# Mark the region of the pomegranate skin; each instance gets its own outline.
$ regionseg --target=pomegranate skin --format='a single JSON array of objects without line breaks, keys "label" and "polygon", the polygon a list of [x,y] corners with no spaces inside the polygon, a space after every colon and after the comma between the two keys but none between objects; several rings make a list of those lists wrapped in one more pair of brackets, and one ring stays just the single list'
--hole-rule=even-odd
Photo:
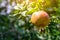
[{"label": "pomegranate skin", "polygon": [[42,28],[46,27],[49,23],[50,22],[50,18],[47,12],[43,11],[37,11],[39,12],[34,12],[31,17],[31,22],[35,25]]}]

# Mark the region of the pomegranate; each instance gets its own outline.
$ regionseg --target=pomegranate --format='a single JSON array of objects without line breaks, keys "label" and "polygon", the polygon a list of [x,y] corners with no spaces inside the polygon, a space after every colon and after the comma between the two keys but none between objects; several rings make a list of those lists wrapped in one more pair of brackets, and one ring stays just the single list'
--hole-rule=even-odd
[{"label": "pomegranate", "polygon": [[31,18],[31,22],[35,25],[42,28],[46,27],[49,23],[50,22],[50,18],[47,12],[43,11],[37,11],[39,12],[35,12],[33,13]]}]

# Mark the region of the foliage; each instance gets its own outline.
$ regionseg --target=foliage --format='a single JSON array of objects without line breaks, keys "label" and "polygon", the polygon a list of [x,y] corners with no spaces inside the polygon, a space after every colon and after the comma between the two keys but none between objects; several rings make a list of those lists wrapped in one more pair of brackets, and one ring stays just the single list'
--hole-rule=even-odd
[{"label": "foliage", "polygon": [[[57,1],[57,6],[58,4],[57,8],[56,6],[49,5],[51,6],[41,6],[45,4],[41,4],[42,1],[39,1],[39,0],[36,2],[32,2],[27,4],[24,0],[23,3],[18,1],[18,0],[13,1],[15,0],[6,1],[8,0],[0,0],[0,40],[60,40],[60,0]],[[31,18],[32,13],[37,11],[41,11],[39,10],[43,10],[47,12],[48,12],[48,13],[50,17],[51,22],[50,23],[46,29],[45,27],[45,33],[40,33],[34,29],[35,25],[32,24],[30,20]],[[46,4],[48,5],[48,4],[47,0],[46,0]],[[54,5],[55,5],[55,4],[54,3]]]}]

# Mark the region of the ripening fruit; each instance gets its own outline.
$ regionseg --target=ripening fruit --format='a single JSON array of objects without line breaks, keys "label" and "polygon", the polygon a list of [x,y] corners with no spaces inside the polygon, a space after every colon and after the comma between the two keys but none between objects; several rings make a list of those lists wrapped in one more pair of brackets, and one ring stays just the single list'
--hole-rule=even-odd
[{"label": "ripening fruit", "polygon": [[31,22],[35,25],[42,28],[46,27],[49,23],[50,22],[50,18],[47,12],[43,11],[37,11],[39,12],[35,12],[33,13],[31,18]]}]

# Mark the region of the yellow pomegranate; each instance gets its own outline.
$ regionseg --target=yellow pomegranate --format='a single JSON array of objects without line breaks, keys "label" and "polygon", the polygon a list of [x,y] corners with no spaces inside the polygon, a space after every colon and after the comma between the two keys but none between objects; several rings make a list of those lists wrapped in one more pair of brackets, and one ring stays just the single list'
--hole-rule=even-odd
[{"label": "yellow pomegranate", "polygon": [[35,12],[32,14],[31,21],[32,23],[37,26],[43,28],[49,24],[50,20],[50,18],[47,12],[43,11],[37,11],[39,12]]}]

